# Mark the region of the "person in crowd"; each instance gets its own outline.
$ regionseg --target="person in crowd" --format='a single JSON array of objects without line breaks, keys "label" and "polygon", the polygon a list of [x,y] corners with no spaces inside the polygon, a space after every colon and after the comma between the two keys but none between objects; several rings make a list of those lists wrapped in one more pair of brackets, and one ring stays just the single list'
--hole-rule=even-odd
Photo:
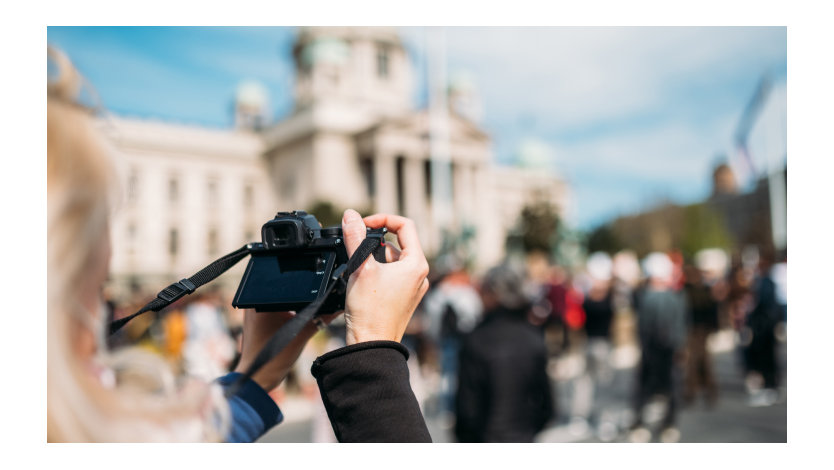
[{"label": "person in crowd", "polygon": [[775,335],[777,340],[784,343],[787,339],[787,265],[786,260],[783,256],[781,260],[773,265],[770,271],[770,277],[773,281],[775,285],[775,296],[780,312],[780,319],[777,325]]},{"label": "person in crowd", "polygon": [[783,259],[772,266],[770,270],[770,277],[775,285],[775,290],[776,300],[779,306],[780,312],[780,322],[786,325],[787,313],[787,264],[786,259]]},{"label": "person in crowd", "polygon": [[[84,80],[62,52],[48,48],[47,133],[47,440],[51,442],[254,441],[283,418],[281,412],[266,393],[279,385],[318,326],[310,322],[286,348],[253,375],[234,396],[227,400],[221,392],[240,376],[234,371],[212,382],[176,377],[162,358],[132,347],[112,352],[105,343],[107,313],[101,302],[102,287],[107,278],[110,254],[109,219],[117,195],[114,153],[92,123],[91,111],[77,100]],[[347,210],[342,221],[345,245],[351,256],[365,236],[366,227],[385,227],[397,236],[400,249],[386,248],[387,265],[370,258],[348,279],[345,315],[347,345],[318,357],[312,368],[336,436],[341,441],[431,441],[430,436],[408,381],[407,350],[399,343],[410,317],[428,287],[428,266],[411,220],[381,213],[363,219],[356,211]],[[246,369],[272,334],[292,317],[292,312],[258,313],[247,311],[244,316],[242,350],[237,372]]]},{"label": "person in crowd", "polygon": [[456,396],[456,418],[454,430],[458,442],[531,442],[554,415],[554,405],[550,382],[546,371],[547,355],[542,330],[528,322],[527,315],[530,304],[524,293],[522,275],[504,265],[489,269],[482,281],[481,292],[485,313],[483,320],[463,341],[458,370],[458,388]]},{"label": "person in crowd", "polygon": [[183,359],[185,371],[191,376],[210,380],[228,371],[228,367],[235,358],[236,344],[228,327],[216,294],[212,292],[194,292],[192,301],[187,304],[184,311],[187,324],[186,330],[187,334],[183,348]]},{"label": "person in crowd", "polygon": [[426,296],[422,306],[425,313],[429,335],[434,341],[439,352],[440,392],[439,412],[445,426],[450,426],[453,420],[455,393],[457,386],[458,355],[462,338],[466,334],[472,331],[482,315],[483,306],[470,277],[463,264],[458,259],[446,258],[442,278]]},{"label": "person in crowd", "polygon": [[707,347],[707,339],[709,335],[717,331],[719,324],[718,311],[719,305],[710,286],[705,283],[701,271],[695,265],[687,264],[684,269],[685,277],[684,292],[687,298],[688,310],[687,367],[684,394],[684,403],[691,404],[694,400],[697,392],[702,388],[705,393],[705,397],[709,406],[713,406],[717,403],[718,389],[712,366],[712,360]]},{"label": "person in crowd", "polygon": [[566,320],[567,300],[567,294],[570,284],[569,276],[566,270],[562,267],[557,265],[550,270],[549,277],[544,286],[545,291],[543,296],[546,301],[549,308],[549,315],[547,320],[544,325],[545,331],[551,333],[556,339],[558,346],[556,347],[553,355],[566,351],[569,346],[569,331]]},{"label": "person in crowd", "polygon": [[184,371],[183,356],[184,345],[187,339],[188,333],[187,321],[185,314],[181,308],[170,308],[160,318],[162,339],[161,344],[162,353],[177,374]]},{"label": "person in crowd", "polygon": [[611,282],[612,275],[611,270],[612,264],[610,258],[604,253],[595,253],[588,259],[587,266],[590,282],[589,289],[583,300],[582,307],[585,313],[585,350],[586,370],[582,379],[586,384],[579,402],[583,405],[576,411],[578,417],[590,422],[594,426],[598,427],[601,425],[598,407],[596,403],[599,392],[607,388],[613,378],[613,373],[609,364],[609,357],[611,349],[610,337],[614,311]]},{"label": "person in crowd", "polygon": [[[741,264],[739,260],[734,260],[732,265],[728,273],[727,280],[728,291],[726,300],[729,320],[733,328],[743,336],[743,328],[747,314],[752,307],[752,290],[753,274]],[[747,343],[746,339],[742,337],[742,343]]]},{"label": "person in crowd", "polygon": [[629,436],[630,440],[637,442],[647,442],[651,437],[651,431],[644,426],[643,413],[644,407],[654,396],[659,395],[665,399],[665,415],[662,420],[660,438],[664,442],[674,442],[680,439],[680,434],[676,427],[677,400],[675,386],[675,378],[685,340],[686,330],[686,301],[683,295],[672,288],[674,277],[674,265],[666,254],[655,252],[647,256],[644,265],[648,280],[637,301],[637,326],[641,352],[634,406],[635,419]]},{"label": "person in crowd", "polygon": [[745,355],[749,373],[756,377],[757,386],[753,388],[750,400],[750,406],[768,406],[777,402],[779,396],[778,387],[778,375],[776,357],[776,328],[782,317],[782,310],[777,299],[777,286],[772,277],[771,270],[773,263],[769,253],[764,253],[760,259],[758,272],[753,282],[752,292],[753,296],[752,308],[745,318],[745,326],[750,334],[749,344],[745,349]]}]

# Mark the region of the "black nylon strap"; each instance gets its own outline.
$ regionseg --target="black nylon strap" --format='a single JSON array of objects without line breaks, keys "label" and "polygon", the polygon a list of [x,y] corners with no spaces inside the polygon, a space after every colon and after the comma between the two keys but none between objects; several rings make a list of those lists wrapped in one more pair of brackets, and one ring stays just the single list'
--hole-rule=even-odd
[{"label": "black nylon strap", "polygon": [[251,378],[253,374],[285,348],[307,324],[315,315],[327,297],[331,294],[338,282],[343,282],[339,280],[331,283],[324,295],[303,309],[299,312],[279,329],[267,342],[262,348],[252,363],[242,375],[233,383],[225,389],[225,393],[226,397],[230,397],[236,394],[247,379]]},{"label": "black nylon strap", "polygon": [[259,369],[285,348],[315,315],[321,306],[327,299],[339,283],[346,284],[351,274],[363,264],[372,252],[378,261],[381,252],[384,263],[384,245],[382,236],[385,232],[381,231],[379,236],[369,234],[360,245],[349,259],[347,264],[334,271],[325,294],[320,297],[299,312],[279,329],[267,342],[247,369],[238,379],[225,390],[226,397],[234,396],[245,382]]},{"label": "black nylon strap", "polygon": [[350,258],[349,258],[344,276],[345,282],[366,260],[373,252],[375,259],[379,262],[385,262],[385,248],[383,235],[388,231],[384,230],[377,232],[369,232],[366,237]]},{"label": "black nylon strap", "polygon": [[137,312],[127,317],[111,322],[109,329],[109,334],[113,334],[134,318],[148,311],[153,311],[157,312],[184,296],[189,294],[201,286],[215,279],[249,254],[249,244],[218,259],[196,273],[191,277],[170,285],[158,293],[157,297]]},{"label": "black nylon strap", "polygon": [[[366,260],[372,253],[378,262],[385,262],[385,250],[384,235],[388,231],[384,229],[370,230],[365,238],[346,264],[336,269],[331,276],[331,281],[325,293],[298,313],[278,330],[266,343],[247,370],[236,381],[226,388],[225,395],[230,397],[236,394],[244,382],[288,345],[293,339],[315,315],[337,286],[341,283],[346,284],[349,278]],[[196,273],[191,277],[170,285],[158,293],[157,297],[137,312],[127,317],[114,321],[110,325],[110,334],[113,334],[134,318],[148,311],[158,311],[216,278],[250,253],[250,244],[220,258]]]}]

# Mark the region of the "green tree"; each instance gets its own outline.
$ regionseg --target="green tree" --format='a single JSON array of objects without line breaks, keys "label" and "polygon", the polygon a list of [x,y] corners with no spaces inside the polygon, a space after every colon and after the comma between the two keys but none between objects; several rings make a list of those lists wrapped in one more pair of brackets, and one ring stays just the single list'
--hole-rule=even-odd
[{"label": "green tree", "polygon": [[[313,204],[310,208],[305,209],[306,212],[315,216],[322,226],[322,227],[335,226],[341,225],[342,218],[345,208],[336,205],[329,201],[323,200],[319,200]],[[363,216],[366,216],[372,213],[370,209],[364,208],[353,208]]]},{"label": "green tree", "polygon": [[683,216],[683,232],[681,237],[680,246],[682,253],[685,257],[692,257],[697,251],[707,248],[717,248],[730,249],[734,244],[733,239],[721,216],[702,202],[684,207]]},{"label": "green tree", "polygon": [[592,253],[601,251],[612,255],[622,249],[623,245],[619,239],[614,229],[609,225],[601,225],[592,231],[589,235],[587,241],[587,249],[588,253]]},{"label": "green tree", "polygon": [[332,226],[341,224],[343,210],[339,210],[335,205],[328,201],[316,201],[310,208],[306,210],[306,212],[315,216],[317,220],[321,223],[322,227]]},{"label": "green tree", "polygon": [[[520,216],[520,225],[518,235],[520,238],[521,244],[525,253],[530,253],[536,251],[551,254],[556,244],[556,236],[560,223],[559,217],[553,205],[546,201],[540,201],[523,207]],[[512,243],[510,234],[507,239],[508,244]]]}]

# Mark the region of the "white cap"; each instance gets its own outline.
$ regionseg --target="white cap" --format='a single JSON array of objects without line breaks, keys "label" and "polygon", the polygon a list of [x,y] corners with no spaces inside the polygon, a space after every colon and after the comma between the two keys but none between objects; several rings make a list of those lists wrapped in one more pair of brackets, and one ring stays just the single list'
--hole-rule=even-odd
[{"label": "white cap", "polygon": [[607,281],[611,279],[612,275],[612,269],[613,265],[612,260],[608,254],[603,252],[596,252],[590,255],[586,263],[586,266],[589,276],[595,280],[602,281]]},{"label": "white cap", "polygon": [[711,276],[720,277],[725,274],[729,266],[729,258],[724,250],[716,248],[699,250],[695,256],[695,264],[697,268]]},{"label": "white cap", "polygon": [[643,262],[643,268],[647,276],[651,278],[658,279],[666,281],[670,281],[672,277],[674,267],[672,262],[666,254],[659,252],[653,252],[646,257]]}]

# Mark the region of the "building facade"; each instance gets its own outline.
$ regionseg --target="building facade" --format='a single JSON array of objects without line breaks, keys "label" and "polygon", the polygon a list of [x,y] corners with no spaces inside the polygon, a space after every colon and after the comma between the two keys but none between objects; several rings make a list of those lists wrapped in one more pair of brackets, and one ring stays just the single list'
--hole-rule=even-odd
[{"label": "building facade", "polygon": [[[450,108],[443,114],[444,159],[436,156],[437,116],[430,110],[411,107],[413,74],[407,52],[394,28],[325,27],[300,29],[293,50],[296,72],[293,113],[273,124],[265,111],[267,99],[256,85],[247,82],[237,93],[234,129],[220,130],[119,118],[101,124],[103,129],[122,156],[125,200],[113,223],[114,256],[111,269],[117,289],[157,290],[171,281],[190,275],[214,259],[260,237],[260,226],[279,210],[308,209],[323,201],[339,209],[354,208],[365,214],[374,212],[397,213],[415,220],[426,253],[431,257],[441,248],[445,234],[472,231],[476,270],[484,269],[500,261],[504,255],[504,239],[524,205],[544,198],[564,213],[568,196],[567,184],[557,176],[538,169],[496,167],[493,163],[490,136],[454,104],[461,101],[472,105],[471,93],[463,100],[451,90]],[[236,286],[243,268],[243,262],[218,281],[228,290]],[[438,200],[437,181],[447,181],[448,193]]]}]

